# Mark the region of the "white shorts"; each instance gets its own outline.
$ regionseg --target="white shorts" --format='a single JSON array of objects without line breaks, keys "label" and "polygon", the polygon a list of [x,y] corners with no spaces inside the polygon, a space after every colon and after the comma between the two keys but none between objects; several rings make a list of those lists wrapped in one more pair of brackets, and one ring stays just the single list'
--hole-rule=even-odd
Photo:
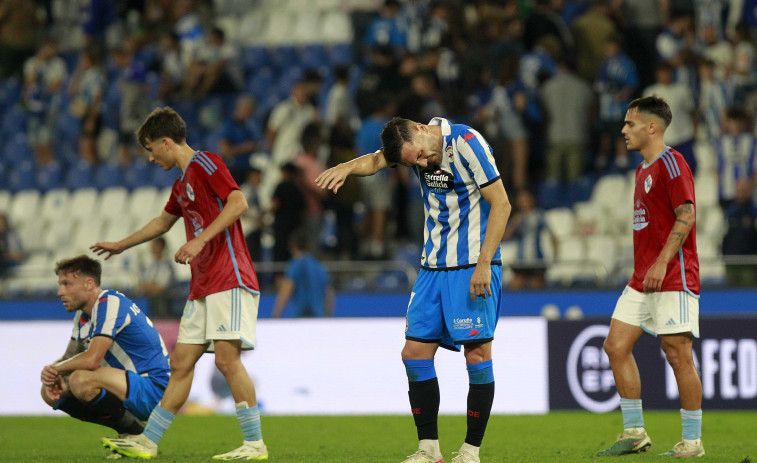
[{"label": "white shorts", "polygon": [[213,340],[242,340],[242,350],[254,349],[259,301],[259,295],[239,287],[217,293],[211,294],[203,298],[187,301],[180,323],[177,343],[194,344],[204,344],[209,343],[208,352],[214,352]]},{"label": "white shorts", "polygon": [[691,332],[694,337],[699,337],[699,326],[698,322],[699,310],[699,298],[686,291],[671,291],[648,293],[643,293],[626,286],[615,307],[612,318],[635,326],[639,326],[647,332],[656,336],[659,335]]}]

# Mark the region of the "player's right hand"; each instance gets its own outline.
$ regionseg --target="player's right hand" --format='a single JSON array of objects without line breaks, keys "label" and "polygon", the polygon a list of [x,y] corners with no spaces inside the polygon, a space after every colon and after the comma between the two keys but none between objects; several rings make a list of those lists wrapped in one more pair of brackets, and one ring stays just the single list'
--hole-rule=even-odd
[{"label": "player's right hand", "polygon": [[58,371],[51,365],[46,365],[43,369],[41,373],[41,382],[46,386],[51,387],[55,385],[57,380],[58,375]]},{"label": "player's right hand", "polygon": [[339,189],[344,183],[349,174],[349,168],[343,163],[329,169],[321,173],[315,180],[316,185],[323,189],[327,189],[336,194]]},{"label": "player's right hand", "polygon": [[108,260],[111,256],[119,254],[125,249],[116,242],[99,242],[90,247],[90,250],[100,256],[106,253],[108,254],[104,258],[104,260]]}]

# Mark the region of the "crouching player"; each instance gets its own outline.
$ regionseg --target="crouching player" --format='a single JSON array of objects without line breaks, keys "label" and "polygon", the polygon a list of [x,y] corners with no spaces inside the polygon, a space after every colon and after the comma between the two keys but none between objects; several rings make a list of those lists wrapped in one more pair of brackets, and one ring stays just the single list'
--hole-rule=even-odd
[{"label": "crouching player", "polygon": [[170,375],[167,350],[159,334],[148,317],[127,297],[117,291],[100,288],[101,266],[97,260],[82,255],[56,262],[55,272],[58,277],[58,294],[67,312],[75,312],[73,332],[64,356],[57,361],[44,367],[41,374],[43,400],[54,409],[63,411],[75,418],[114,428],[120,435],[141,433],[144,428],[143,424],[162,396]]}]

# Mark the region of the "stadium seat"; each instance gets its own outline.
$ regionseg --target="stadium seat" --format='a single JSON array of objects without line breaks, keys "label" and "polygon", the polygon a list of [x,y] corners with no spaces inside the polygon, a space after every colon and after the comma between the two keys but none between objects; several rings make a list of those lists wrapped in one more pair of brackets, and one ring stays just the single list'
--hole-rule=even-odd
[{"label": "stadium seat", "polygon": [[576,232],[575,227],[575,220],[572,209],[566,208],[554,208],[545,212],[545,221],[554,235],[560,239],[563,237],[572,235]]},{"label": "stadium seat", "polygon": [[695,183],[695,193],[698,208],[717,206],[719,201],[718,182],[717,175],[713,172],[698,172],[698,173]]},{"label": "stadium seat", "polygon": [[127,213],[134,218],[142,225],[153,218],[160,214],[168,198],[158,198],[159,190],[154,186],[143,186],[132,191],[128,201]]},{"label": "stadium seat", "polygon": [[14,166],[8,174],[7,187],[13,192],[17,192],[36,189],[37,188],[33,161],[26,159]]},{"label": "stadium seat", "polygon": [[99,204],[99,193],[94,187],[73,190],[70,196],[70,214],[73,219],[85,219],[90,216],[93,212],[98,210]]},{"label": "stadium seat", "polygon": [[110,188],[122,187],[124,184],[122,167],[118,164],[114,162],[105,162],[97,166],[95,176],[95,185],[98,189],[103,190]]},{"label": "stadium seat", "polygon": [[253,72],[248,80],[247,86],[247,90],[259,100],[263,98],[274,84],[276,78],[273,69],[267,66],[265,66],[257,69]]},{"label": "stadium seat", "polygon": [[626,177],[619,175],[607,175],[598,179],[591,194],[591,201],[609,209],[616,207],[620,201],[632,202],[633,191],[628,184]]},{"label": "stadium seat", "polygon": [[[104,241],[102,233],[104,220],[98,214],[91,214],[87,217],[79,218],[73,226],[73,233],[68,247],[59,248],[70,254],[87,253],[92,245],[97,242]],[[122,237],[127,236],[128,232],[126,230]]]},{"label": "stadium seat", "polygon": [[591,235],[607,233],[611,227],[605,209],[598,204],[588,201],[581,202],[577,202],[573,205],[573,209],[575,217],[575,225],[578,232],[587,236]]},{"label": "stadium seat", "polygon": [[146,160],[140,159],[136,159],[130,163],[128,167],[123,171],[124,185],[130,189],[136,189],[142,187],[152,185],[152,177],[151,172],[152,168]]},{"label": "stadium seat", "polygon": [[582,237],[575,235],[567,235],[559,239],[559,244],[556,259],[548,268],[546,274],[546,280],[552,284],[558,284],[564,286],[569,286],[589,280],[594,280],[594,273],[586,263],[586,244]]},{"label": "stadium seat", "polygon": [[[123,187],[109,187],[101,192],[99,206],[97,213],[103,220],[124,218],[124,212],[126,209],[129,193],[127,189]],[[127,216],[126,220],[131,220]]]},{"label": "stadium seat", "polygon": [[77,189],[88,188],[94,186],[95,166],[88,162],[82,160],[78,160],[70,165],[65,175],[63,184],[65,187],[73,190]]},{"label": "stadium seat", "polygon": [[31,189],[18,192],[13,196],[8,213],[8,218],[12,225],[17,226],[39,216],[40,194],[38,190]]},{"label": "stadium seat", "polygon": [[537,197],[537,203],[541,208],[548,209],[559,207],[564,207],[568,205],[567,193],[562,184],[556,181],[542,181],[537,187],[536,195]]},{"label": "stadium seat", "polygon": [[29,160],[33,159],[33,151],[28,141],[25,129],[21,131],[13,134],[7,142],[3,150],[4,154],[2,157],[4,163],[11,167],[15,167]]},{"label": "stadium seat", "polygon": [[8,210],[9,210],[12,198],[9,190],[0,189],[0,213],[7,214]]},{"label": "stadium seat", "polygon": [[325,46],[318,44],[310,44],[302,48],[301,55],[301,65],[307,69],[318,69],[322,66],[330,66],[329,58]]},{"label": "stadium seat", "polygon": [[[22,223],[17,229],[22,242],[22,245],[25,252],[34,252],[44,250],[44,244],[42,238],[43,231],[47,228],[42,224],[48,221],[41,219],[39,220],[28,220]],[[54,227],[54,223],[50,225]]]},{"label": "stadium seat", "polygon": [[261,68],[266,66],[269,61],[268,52],[266,48],[261,46],[253,46],[249,47],[245,47],[242,52],[243,69],[248,75],[255,72]]},{"label": "stadium seat", "polygon": [[331,12],[325,13],[321,25],[321,31],[320,35],[321,39],[324,43],[350,43],[352,40],[352,28],[350,19],[346,13],[340,10],[332,10]]},{"label": "stadium seat", "polygon": [[[270,45],[279,47],[271,56],[272,59],[279,69],[285,69],[288,63],[295,63],[297,60],[296,54],[290,54],[288,50],[281,50],[281,48],[291,48],[293,32],[293,28],[295,21],[294,15],[285,11],[270,14],[264,27],[262,37],[265,42]],[[280,47],[286,43],[287,47]]]},{"label": "stadium seat", "polygon": [[56,189],[63,186],[63,169],[61,165],[56,159],[37,168],[35,172],[36,182],[37,188],[44,192],[52,189]]},{"label": "stadium seat", "polygon": [[268,14],[263,8],[257,8],[246,11],[242,16],[240,23],[240,29],[244,31],[249,31],[249,33],[243,34],[240,38],[240,44],[246,47],[254,46],[252,47],[264,46],[266,43],[264,32],[267,28]]},{"label": "stadium seat", "polygon": [[41,199],[39,214],[43,219],[53,221],[54,223],[63,218],[70,216],[70,210],[71,204],[69,191],[65,189],[60,188],[58,189],[51,189],[44,194]]},{"label": "stadium seat", "polygon": [[295,66],[299,66],[299,54],[296,48],[291,45],[280,45],[273,49],[270,54],[270,62],[278,71],[283,72]]},{"label": "stadium seat", "polygon": [[[168,171],[163,171],[165,170],[157,168],[156,169],[154,165],[152,169],[152,182],[151,184],[159,188],[168,188],[169,193],[170,195],[170,189],[176,180],[182,173],[177,169],[172,169]],[[167,201],[168,197],[166,194],[165,198]]]},{"label": "stadium seat", "polygon": [[294,25],[292,37],[293,42],[299,44],[305,44],[318,41],[321,28],[321,15],[319,11],[308,8],[297,11],[294,15]]},{"label": "stadium seat", "polygon": [[47,252],[51,252],[60,249],[67,249],[71,247],[73,232],[77,220],[70,216],[66,216],[58,219],[46,227],[41,237],[42,249]]},{"label": "stadium seat", "polygon": [[613,237],[606,235],[591,236],[587,241],[587,258],[590,262],[592,266],[597,267],[598,271],[605,271],[605,279],[613,274],[618,263],[618,253],[617,242]]},{"label": "stadium seat", "polygon": [[346,64],[350,64],[352,61],[352,45],[348,42],[343,43],[337,43],[331,46],[329,52],[331,65],[334,66]]}]

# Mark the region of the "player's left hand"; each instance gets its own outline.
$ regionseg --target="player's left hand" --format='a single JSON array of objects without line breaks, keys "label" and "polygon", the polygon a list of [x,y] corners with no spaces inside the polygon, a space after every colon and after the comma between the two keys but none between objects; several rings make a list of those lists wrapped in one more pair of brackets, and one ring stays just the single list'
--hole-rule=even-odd
[{"label": "player's left hand", "polygon": [[491,284],[491,268],[487,265],[476,265],[475,269],[471,278],[469,292],[472,300],[475,301],[477,296],[478,297],[486,298],[492,295]]},{"label": "player's left hand", "polygon": [[667,266],[665,263],[655,262],[648,270],[644,278],[642,286],[645,293],[657,292],[661,290],[662,283],[666,274]]},{"label": "player's left hand", "polygon": [[204,246],[204,242],[198,238],[194,238],[188,242],[183,245],[176,253],[174,258],[176,263],[185,264],[190,264],[191,260],[195,258],[202,250]]}]

